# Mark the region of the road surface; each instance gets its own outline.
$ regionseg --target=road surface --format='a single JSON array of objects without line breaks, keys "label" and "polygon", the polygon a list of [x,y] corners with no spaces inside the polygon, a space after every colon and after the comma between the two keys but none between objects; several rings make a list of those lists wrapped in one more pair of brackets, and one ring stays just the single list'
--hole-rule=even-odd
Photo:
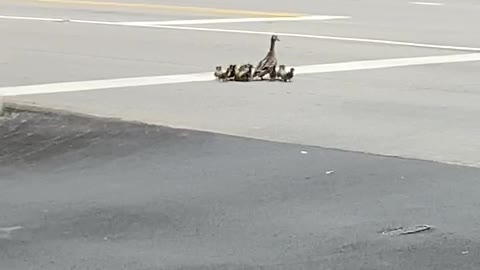
[{"label": "road surface", "polygon": [[[268,142],[201,132],[49,113],[15,113],[2,120],[0,167],[0,225],[5,227],[22,226],[0,238],[0,260],[2,269],[298,269],[478,269],[480,249],[479,216],[475,214],[480,202],[478,195],[480,173],[478,169],[324,149],[316,147]],[[421,224],[431,225],[433,230],[413,235],[395,236],[381,234],[386,230]]]},{"label": "road surface", "polygon": [[[251,1],[243,2],[126,0],[104,1],[66,0],[5,0],[0,3],[0,30],[5,37],[0,44],[0,94],[11,107],[40,108],[38,112],[9,112],[0,122],[0,269],[360,269],[479,269],[479,219],[474,212],[480,203],[477,195],[480,163],[479,91],[480,39],[475,34],[480,4],[472,0],[416,2],[390,0],[295,2]],[[272,32],[281,36],[276,50],[279,61],[298,70],[293,82],[218,83],[211,76],[214,66],[258,61],[265,55]],[[431,224],[434,230],[414,235],[393,237],[380,234],[384,230],[420,224]],[[103,117],[74,116],[78,114]]]}]

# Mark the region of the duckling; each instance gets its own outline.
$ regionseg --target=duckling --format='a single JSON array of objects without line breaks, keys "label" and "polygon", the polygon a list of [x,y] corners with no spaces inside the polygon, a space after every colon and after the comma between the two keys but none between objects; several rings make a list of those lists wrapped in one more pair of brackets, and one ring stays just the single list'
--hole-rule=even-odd
[{"label": "duckling", "polygon": [[250,65],[251,64],[244,64],[239,67],[239,71],[243,71],[248,70],[248,69]]},{"label": "duckling", "polygon": [[276,66],[273,66],[273,67],[269,74],[270,81],[275,81],[277,77],[277,75]]},{"label": "duckling", "polygon": [[286,73],[286,67],[285,65],[281,65],[280,64],[279,69],[277,73],[277,78],[281,79],[282,80]]},{"label": "duckling", "polygon": [[217,80],[221,80],[224,75],[226,75],[224,71],[223,71],[221,66],[217,66],[215,72],[214,71],[214,75],[216,79]]},{"label": "duckling", "polygon": [[229,72],[227,68],[227,71],[223,72],[220,76],[219,79],[224,82],[228,80],[228,72]]},{"label": "duckling", "polygon": [[245,77],[245,74],[248,72],[250,64],[244,64],[236,68],[235,71],[235,81],[244,81]]},{"label": "duckling", "polygon": [[236,81],[240,81],[241,79],[241,75],[244,71],[245,69],[245,65],[240,65],[242,66],[235,66],[234,75],[234,80]]},{"label": "duckling", "polygon": [[291,81],[292,77],[293,79],[295,69],[293,68],[291,68],[289,72],[288,72],[284,75],[283,80],[284,82]]},{"label": "duckling", "polygon": [[242,70],[239,74],[239,81],[250,81],[252,77],[253,67],[253,65],[247,64]]},{"label": "duckling", "polygon": [[277,65],[277,60],[275,52],[275,43],[280,40],[277,35],[272,35],[271,39],[270,48],[270,49],[264,59],[261,60],[258,64],[255,70],[254,77],[259,77],[263,80],[263,77],[271,72],[273,67]]}]

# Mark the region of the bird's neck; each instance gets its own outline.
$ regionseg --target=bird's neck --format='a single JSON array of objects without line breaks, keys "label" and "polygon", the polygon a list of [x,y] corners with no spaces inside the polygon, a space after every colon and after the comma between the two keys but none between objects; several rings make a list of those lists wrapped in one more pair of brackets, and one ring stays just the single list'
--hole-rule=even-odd
[{"label": "bird's neck", "polygon": [[270,48],[270,52],[273,52],[275,48],[275,40],[272,39],[271,42]]}]

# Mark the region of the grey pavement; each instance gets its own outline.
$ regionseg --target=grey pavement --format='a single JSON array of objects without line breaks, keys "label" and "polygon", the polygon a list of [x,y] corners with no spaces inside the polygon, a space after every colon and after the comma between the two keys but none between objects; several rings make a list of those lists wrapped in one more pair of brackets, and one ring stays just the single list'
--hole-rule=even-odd
[{"label": "grey pavement", "polygon": [[[23,227],[0,237],[0,269],[16,270],[31,269],[139,269],[367,269],[371,270],[396,269],[478,269],[480,247],[479,216],[475,214],[480,200],[478,196],[480,170],[421,161],[382,157],[299,145],[277,143],[185,130],[177,130],[163,127],[50,113],[14,113],[1,120],[0,140],[0,227]],[[383,235],[382,231],[425,223],[433,228],[428,232],[398,236]]]}]

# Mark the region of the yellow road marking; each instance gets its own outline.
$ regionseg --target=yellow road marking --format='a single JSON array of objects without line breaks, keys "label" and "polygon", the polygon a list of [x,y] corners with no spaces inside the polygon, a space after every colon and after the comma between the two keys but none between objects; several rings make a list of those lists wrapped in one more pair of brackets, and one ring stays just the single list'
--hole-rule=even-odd
[{"label": "yellow road marking", "polygon": [[306,14],[302,14],[279,12],[271,12],[255,11],[247,10],[225,9],[216,8],[198,7],[185,6],[163,5],[159,4],[139,3],[116,2],[110,1],[66,0],[34,0],[37,2],[49,3],[68,4],[74,5],[97,6],[106,7],[129,8],[138,8],[171,11],[212,14],[233,15],[256,16],[285,17],[292,17],[303,16]]}]

